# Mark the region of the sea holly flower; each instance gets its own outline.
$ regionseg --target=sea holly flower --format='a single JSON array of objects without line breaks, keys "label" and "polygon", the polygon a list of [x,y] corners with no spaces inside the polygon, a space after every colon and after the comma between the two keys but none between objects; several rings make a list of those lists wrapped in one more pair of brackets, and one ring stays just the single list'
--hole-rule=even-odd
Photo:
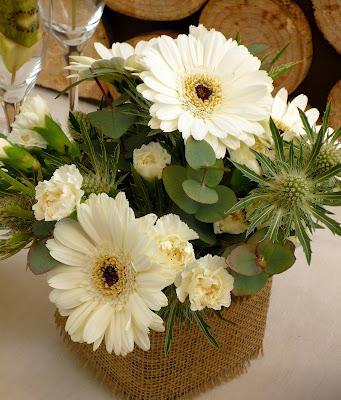
[{"label": "sea holly flower", "polygon": [[333,137],[327,134],[327,126],[329,110],[327,109],[324,118],[324,122],[317,134],[309,124],[306,115],[301,111],[302,123],[305,127],[309,141],[302,140],[297,146],[292,141],[290,145],[285,143],[273,120],[269,120],[275,146],[275,156],[274,160],[263,154],[255,153],[261,165],[263,172],[263,177],[257,174],[247,167],[231,161],[249,178],[260,185],[230,209],[229,213],[235,212],[242,209],[253,210],[247,214],[250,223],[247,233],[251,233],[254,229],[265,223],[270,223],[265,237],[275,242],[279,239],[279,230],[284,232],[284,239],[289,238],[294,233],[302,245],[308,262],[310,263],[311,257],[310,235],[316,228],[316,223],[321,224],[330,229],[334,234],[341,235],[341,225],[330,217],[330,213],[324,206],[341,205],[341,192],[331,191],[329,182],[341,174],[341,166],[339,158],[331,163],[323,163],[324,169],[316,168],[316,164],[323,153],[324,148],[334,143],[334,150],[336,151],[335,140],[341,135],[339,130]]},{"label": "sea holly flower", "polygon": [[158,142],[151,142],[146,145],[142,145],[142,147],[133,151],[133,165],[136,171],[144,178],[151,181],[157,179],[161,179],[163,170],[167,165],[171,163],[171,157],[167,150],[162,147]]},{"label": "sea holly flower", "polygon": [[206,140],[213,148],[218,159],[224,157],[227,148],[235,151],[243,143],[249,147],[255,145],[255,137],[260,136],[265,132],[260,122],[269,117],[272,98],[270,94],[273,88],[271,79],[265,70],[260,70],[261,62],[258,58],[252,56],[245,46],[240,45],[232,39],[228,40],[219,32],[201,27],[198,31],[201,34],[195,34],[196,30],[192,28],[190,35],[179,35],[176,40],[166,36],[157,37],[155,44],[143,52],[143,60],[148,69],[139,75],[144,83],[136,87],[145,99],[153,102],[150,111],[151,119],[149,125],[154,129],[159,128],[165,132],[180,131],[185,141],[192,137],[197,140]]}]

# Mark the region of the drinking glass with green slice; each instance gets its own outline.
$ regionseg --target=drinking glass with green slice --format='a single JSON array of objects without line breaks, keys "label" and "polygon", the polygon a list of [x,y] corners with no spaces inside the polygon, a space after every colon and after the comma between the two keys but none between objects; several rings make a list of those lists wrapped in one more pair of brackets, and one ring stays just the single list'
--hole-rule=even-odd
[{"label": "drinking glass with green slice", "polygon": [[[10,131],[12,122],[13,122],[21,102],[34,86],[41,70],[47,43],[49,24],[43,24],[41,16],[41,7],[40,0],[0,0],[0,98],[4,109],[8,131]],[[45,17],[51,21],[51,16],[52,8],[51,3],[44,0],[45,6]]]},{"label": "drinking glass with green slice", "polygon": [[[70,57],[81,55],[87,43],[94,33],[101,19],[105,2],[102,0],[52,0],[53,10],[53,14],[51,28],[51,32],[58,40],[64,53],[66,65],[69,65],[71,60]],[[69,93],[70,111],[77,109],[78,97],[78,86],[69,89]],[[71,78],[70,84],[74,83],[77,78]]]}]

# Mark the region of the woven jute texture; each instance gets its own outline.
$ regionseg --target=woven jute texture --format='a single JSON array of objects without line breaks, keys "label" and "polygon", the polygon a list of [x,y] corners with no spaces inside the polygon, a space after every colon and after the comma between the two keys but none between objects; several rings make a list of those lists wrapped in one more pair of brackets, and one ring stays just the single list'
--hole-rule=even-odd
[{"label": "woven jute texture", "polygon": [[60,329],[67,345],[72,351],[76,352],[78,357],[96,372],[98,378],[108,384],[116,398],[134,400],[170,400],[190,398],[224,381],[232,379],[246,372],[251,360],[258,357],[262,352],[262,347],[270,295],[271,282],[257,295],[234,302],[224,313],[224,317],[235,324],[227,323],[214,316],[207,320],[214,335],[220,343],[220,349],[215,349],[193,323],[189,330],[183,330],[181,336],[176,329],[170,352],[166,356],[163,351],[165,335],[161,333],[151,332],[151,349],[147,352],[138,349],[124,357],[118,357],[107,353],[103,344],[95,353],[90,345],[73,343],[64,331],[65,319],[56,313],[55,317],[57,325]]}]

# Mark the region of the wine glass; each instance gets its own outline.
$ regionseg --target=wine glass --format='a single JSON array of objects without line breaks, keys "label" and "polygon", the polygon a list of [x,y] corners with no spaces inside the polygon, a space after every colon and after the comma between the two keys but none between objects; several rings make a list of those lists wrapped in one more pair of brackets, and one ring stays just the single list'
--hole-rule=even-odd
[{"label": "wine glass", "polygon": [[[100,0],[52,0],[53,7],[52,28],[52,32],[64,48],[64,52],[66,63],[70,65],[70,57],[76,55],[80,55],[83,51],[88,41],[92,36],[95,31],[103,13],[104,1]],[[70,88],[69,94],[70,110],[76,110],[78,102],[78,86]],[[70,78],[70,84],[73,84],[78,78]]]},{"label": "wine glass", "polygon": [[11,0],[9,1],[0,1],[0,100],[4,110],[8,132],[10,132],[12,124],[19,109],[21,102],[34,86],[42,68],[43,58],[46,52],[47,43],[49,30],[51,22],[52,9],[51,0],[44,0],[44,24],[42,21],[42,0]]}]

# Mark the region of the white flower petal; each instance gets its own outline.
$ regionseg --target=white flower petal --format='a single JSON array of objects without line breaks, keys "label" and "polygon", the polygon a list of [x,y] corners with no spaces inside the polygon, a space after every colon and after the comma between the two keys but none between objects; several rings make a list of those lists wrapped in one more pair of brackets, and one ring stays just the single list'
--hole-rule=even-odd
[{"label": "white flower petal", "polygon": [[98,339],[98,338],[102,337],[106,330],[108,326],[111,319],[112,313],[112,307],[108,304],[102,304],[97,307],[87,321],[84,329],[83,338],[86,343],[92,343]]}]

